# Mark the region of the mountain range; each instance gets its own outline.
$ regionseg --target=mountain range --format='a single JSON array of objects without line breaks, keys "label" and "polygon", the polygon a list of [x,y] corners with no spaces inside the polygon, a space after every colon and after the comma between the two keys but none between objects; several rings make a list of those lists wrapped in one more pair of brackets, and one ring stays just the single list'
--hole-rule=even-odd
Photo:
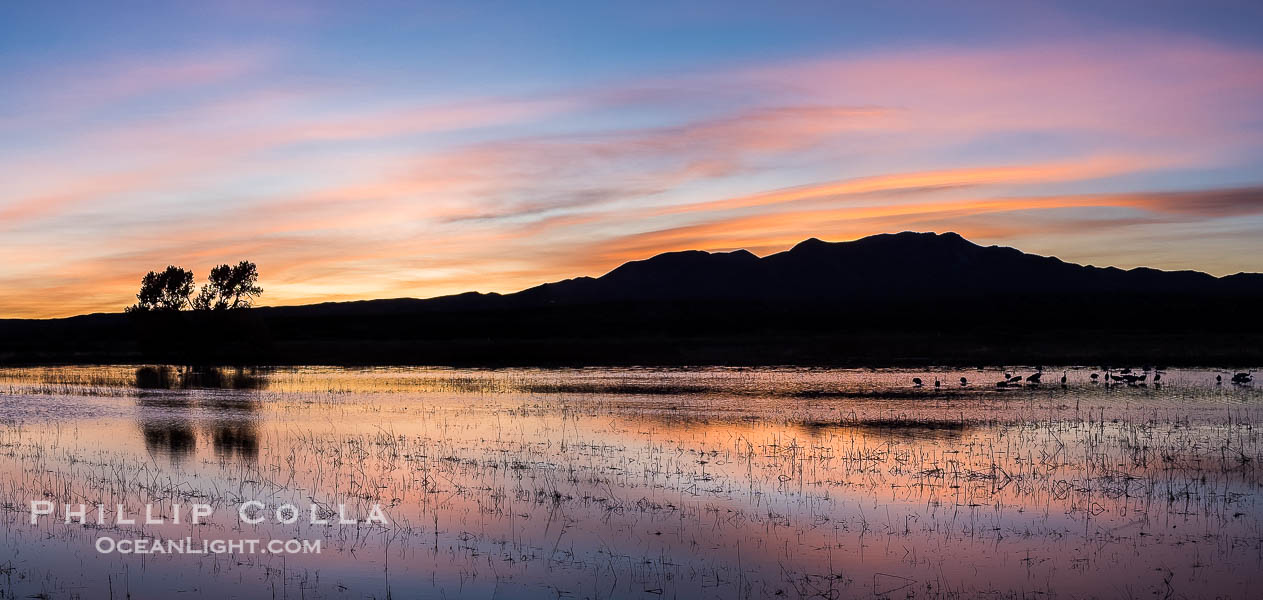
[{"label": "mountain range", "polygon": [[366,311],[451,310],[481,310],[635,302],[740,301],[847,304],[859,301],[897,300],[902,302],[1040,295],[1063,296],[1135,295],[1184,296],[1263,296],[1263,273],[1241,273],[1220,278],[1198,271],[1165,271],[1143,267],[1125,270],[1114,267],[1084,266],[1007,247],[977,245],[954,233],[902,233],[874,235],[850,242],[826,242],[812,237],[786,251],[760,257],[746,250],[727,252],[686,251],[663,253],[647,259],[628,262],[599,277],[580,277],[541,285],[507,295],[471,293],[422,300],[406,299],[330,303],[269,309],[286,313],[354,313]]},{"label": "mountain range", "polygon": [[760,257],[748,252],[671,252],[622,265],[599,277],[580,277],[541,285],[510,294],[470,293],[426,299],[389,299],[259,308],[226,313],[100,314],[52,320],[0,320],[0,363],[99,362],[205,362],[267,364],[447,364],[473,365],[682,364],[832,364],[873,365],[923,363],[1003,364],[1018,361],[1050,363],[1140,360],[1171,363],[1263,364],[1263,274],[1243,273],[1218,278],[1202,272],[1084,266],[1004,247],[977,245],[954,233],[903,232],[834,243],[809,238],[786,251]]}]

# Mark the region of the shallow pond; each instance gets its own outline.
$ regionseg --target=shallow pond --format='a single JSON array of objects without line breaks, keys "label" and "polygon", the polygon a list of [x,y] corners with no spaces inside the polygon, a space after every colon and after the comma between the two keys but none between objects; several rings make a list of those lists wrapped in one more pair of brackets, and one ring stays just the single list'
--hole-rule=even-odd
[{"label": "shallow pond", "polygon": [[[126,367],[0,369],[0,589],[5,597],[409,598],[1080,597],[1249,597],[1263,585],[1262,389],[1231,383],[1232,370],[1197,369],[1149,372],[1143,385],[1106,385],[1091,367],[1046,368],[1041,385],[997,387],[1001,370],[653,369],[500,370],[303,368],[212,373]],[[191,549],[213,540],[319,541],[321,552],[100,553],[100,540],[186,541]],[[211,514],[193,525],[189,510],[209,505]],[[56,508],[32,522],[32,502]],[[87,506],[87,519],[64,518],[80,504]]]}]

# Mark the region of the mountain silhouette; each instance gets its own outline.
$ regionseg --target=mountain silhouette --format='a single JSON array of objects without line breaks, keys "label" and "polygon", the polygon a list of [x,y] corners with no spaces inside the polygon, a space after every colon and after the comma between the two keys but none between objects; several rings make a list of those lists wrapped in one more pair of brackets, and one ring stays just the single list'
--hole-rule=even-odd
[{"label": "mountain silhouette", "polygon": [[[1219,278],[1202,272],[1083,266],[1006,247],[976,245],[957,234],[904,232],[833,243],[810,238],[785,251],[761,257],[748,252],[673,251],[622,265],[599,277],[577,277],[506,294],[472,292],[427,299],[391,299],[258,308],[219,318],[187,312],[146,323],[118,313],[49,320],[0,320],[0,363],[165,361],[215,364],[308,363],[538,365],[565,364],[832,364],[873,365],[919,363],[1011,364],[1149,360],[1156,363],[1263,364],[1263,275],[1248,272]],[[250,334],[224,337],[241,329]]]},{"label": "mountain silhouette", "polygon": [[595,302],[599,301],[698,298],[723,299],[789,299],[845,302],[858,298],[923,297],[962,297],[990,295],[1083,293],[1213,294],[1263,291],[1263,275],[1243,274],[1221,279],[1195,271],[1168,272],[1145,268],[1128,270],[1083,266],[998,246],[985,247],[972,243],[955,233],[904,233],[875,235],[851,242],[828,243],[812,237],[787,251],[759,258],[744,250],[729,253],[675,252],[625,264],[598,279],[581,278],[537,287],[515,294],[523,299],[544,298],[557,302]]},{"label": "mountain silhouette", "polygon": [[707,301],[783,301],[842,305],[879,300],[922,301],[1043,295],[1058,296],[1099,296],[1108,294],[1178,296],[1220,296],[1263,295],[1263,274],[1243,273],[1220,278],[1198,271],[1165,271],[1143,267],[1127,270],[1111,267],[1084,266],[1007,247],[978,245],[953,232],[878,234],[849,242],[827,242],[811,237],[788,250],[761,258],[745,250],[726,252],[684,251],[663,253],[647,259],[628,262],[599,277],[580,277],[541,285],[507,295],[470,293],[423,300],[405,299],[335,303],[268,309],[283,312],[338,312],[430,310],[476,310],[636,302]]}]

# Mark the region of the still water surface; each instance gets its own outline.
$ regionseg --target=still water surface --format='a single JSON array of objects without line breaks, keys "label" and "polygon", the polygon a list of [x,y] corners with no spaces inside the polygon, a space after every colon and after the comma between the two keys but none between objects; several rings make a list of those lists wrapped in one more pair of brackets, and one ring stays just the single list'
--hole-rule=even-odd
[{"label": "still water surface", "polygon": [[[997,388],[1000,370],[644,369],[508,370],[298,368],[207,377],[168,373],[154,380],[128,366],[0,370],[0,584],[4,597],[408,598],[1079,597],[1252,597],[1263,585],[1262,390],[1228,381],[1232,372],[1209,369],[1164,371],[1159,384],[1106,386],[1089,380],[1090,368],[1048,369],[1040,386]],[[99,554],[93,545],[103,535],[118,539],[319,539],[320,554]],[[106,525],[71,523],[50,516],[29,524],[32,500],[105,506]],[[362,519],[378,504],[390,523],[312,524],[309,509],[328,518],[343,504],[348,517]],[[268,518],[257,524],[242,522],[237,508],[246,501],[263,502]],[[187,523],[188,505],[211,504],[216,512],[200,526]],[[285,503],[302,511],[295,523],[279,523],[270,512]],[[146,503],[167,523],[143,524]],[[140,524],[115,524],[115,505]]]}]

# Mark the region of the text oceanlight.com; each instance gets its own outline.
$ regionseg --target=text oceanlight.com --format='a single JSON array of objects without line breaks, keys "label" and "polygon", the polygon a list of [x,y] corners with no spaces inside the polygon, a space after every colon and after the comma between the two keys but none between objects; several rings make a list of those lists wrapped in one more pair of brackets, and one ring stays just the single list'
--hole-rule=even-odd
[{"label": "text oceanlight.com", "polygon": [[116,553],[123,554],[320,554],[322,545],[320,540],[272,540],[250,539],[238,540],[206,539],[196,540],[189,537],[178,539],[141,538],[135,539],[118,539],[110,537],[99,537],[95,543],[95,549],[102,554]]}]

